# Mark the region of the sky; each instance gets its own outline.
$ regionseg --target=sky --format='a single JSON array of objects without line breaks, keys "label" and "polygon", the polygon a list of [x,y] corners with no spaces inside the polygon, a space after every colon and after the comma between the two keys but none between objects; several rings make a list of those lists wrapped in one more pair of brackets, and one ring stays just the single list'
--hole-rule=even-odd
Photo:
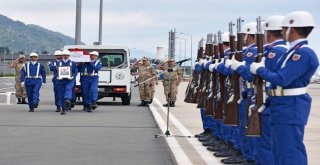
[{"label": "sky", "polygon": [[[241,1],[211,0],[104,0],[103,27],[103,44],[108,45],[120,45],[127,46],[132,49],[136,49],[150,52],[156,54],[156,46],[168,47],[168,32],[173,29],[179,32],[191,34],[193,41],[193,56],[195,57],[198,44],[198,41],[208,33],[217,33],[218,30],[224,31],[228,31],[228,23],[231,21],[235,22],[238,17],[242,17],[247,22],[254,21],[259,15],[264,19],[272,15],[285,15],[293,11],[302,10],[310,12],[313,15],[317,25],[309,38],[309,43],[320,56],[320,47],[318,46],[320,42],[320,13],[317,0],[307,0],[303,1],[291,0],[245,0]],[[76,0],[0,0],[0,13],[12,19],[21,21],[27,24],[36,24],[51,30],[63,33],[68,36],[74,37],[75,31],[75,22]],[[82,0],[82,35],[81,40],[88,45],[98,40],[99,0]],[[176,54],[178,60],[180,53],[180,44],[183,58],[185,42],[183,39],[177,39]],[[186,39],[186,57],[190,57],[190,36],[184,35],[178,35],[178,37]]]}]

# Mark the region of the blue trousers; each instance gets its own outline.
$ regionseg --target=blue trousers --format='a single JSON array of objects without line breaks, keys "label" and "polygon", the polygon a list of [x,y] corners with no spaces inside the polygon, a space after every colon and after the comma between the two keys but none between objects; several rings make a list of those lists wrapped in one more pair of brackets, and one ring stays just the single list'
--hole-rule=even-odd
[{"label": "blue trousers", "polygon": [[[260,165],[274,165],[274,161],[273,157],[272,148],[271,123],[271,121],[270,114],[263,114],[261,115],[262,119],[262,133],[261,137],[256,139],[257,152],[256,157],[256,163]],[[266,108],[265,111],[267,110]]]},{"label": "blue trousers", "polygon": [[59,104],[59,92],[58,94],[59,90],[58,92],[58,87],[56,83],[57,80],[53,79],[52,78],[53,86],[54,94],[55,104],[57,108],[61,107]]},{"label": "blue trousers", "polygon": [[307,159],[307,155],[304,143],[303,144],[303,139],[304,135],[305,125],[283,124],[272,124],[271,130],[272,138],[272,146],[275,163],[275,165],[307,165],[308,163]]},{"label": "blue trousers", "polygon": [[59,80],[57,83],[58,90],[59,96],[59,105],[64,108],[65,108],[64,102],[66,101],[64,100],[71,100],[72,98],[72,92],[74,89],[74,80]]},{"label": "blue trousers", "polygon": [[33,104],[38,104],[40,100],[39,99],[40,94],[39,93],[42,83],[40,79],[40,81],[37,80],[33,81],[31,80],[26,82],[26,91],[28,99],[28,104],[30,108]]},{"label": "blue trousers", "polygon": [[200,110],[202,123],[203,124],[203,128],[204,130],[208,129],[212,130],[212,129],[214,126],[215,125],[214,120],[211,116],[206,116],[205,113],[205,109],[201,108]]},{"label": "blue trousers", "polygon": [[84,76],[82,79],[81,85],[84,92],[82,92],[82,96],[84,104],[85,105],[90,105],[98,100],[98,77],[88,77]]}]

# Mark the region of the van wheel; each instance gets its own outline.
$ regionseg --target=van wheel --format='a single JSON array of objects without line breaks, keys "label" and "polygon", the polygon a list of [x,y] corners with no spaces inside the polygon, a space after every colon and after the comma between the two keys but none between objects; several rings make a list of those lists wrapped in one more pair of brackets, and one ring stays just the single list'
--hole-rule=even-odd
[{"label": "van wheel", "polygon": [[121,96],[122,105],[130,105],[131,97],[131,95],[126,96],[122,97]]}]

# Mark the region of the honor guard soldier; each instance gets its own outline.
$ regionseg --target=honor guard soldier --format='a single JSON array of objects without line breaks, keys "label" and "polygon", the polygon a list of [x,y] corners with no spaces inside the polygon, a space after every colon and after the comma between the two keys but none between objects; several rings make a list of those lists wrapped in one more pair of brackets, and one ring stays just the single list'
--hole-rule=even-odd
[{"label": "honor guard soldier", "polygon": [[[281,27],[284,16],[275,15],[267,18],[262,26],[264,33],[265,38],[268,44],[265,48],[264,53],[266,68],[271,71],[275,70],[276,65],[278,60],[287,52],[287,47],[285,42],[281,33],[282,29]],[[274,163],[273,155],[272,150],[271,124],[270,111],[270,102],[267,97],[264,105],[265,109],[261,112],[262,130],[261,137],[256,139],[257,151],[256,159],[256,163],[262,165],[273,165]],[[265,90],[267,93],[270,83],[270,82],[265,82]]]},{"label": "honor guard soldier", "polygon": [[81,84],[83,92],[82,93],[83,103],[85,110],[85,111],[90,112],[95,109],[97,108],[98,92],[98,87],[99,77],[98,73],[100,69],[101,71],[102,65],[100,61],[101,60],[97,60],[99,53],[96,51],[92,51],[91,53],[90,51],[90,56],[91,62],[87,62],[82,65],[79,67],[79,71],[81,76]]},{"label": "honor guard soldier", "polygon": [[30,62],[27,63],[26,62],[21,71],[21,77],[20,82],[21,80],[21,85],[26,87],[27,96],[28,98],[29,112],[34,112],[34,108],[37,108],[39,103],[39,93],[41,86],[45,84],[46,82],[46,74],[45,69],[43,65],[37,62],[38,58],[38,54],[34,52],[30,54]]},{"label": "honor guard soldier", "polygon": [[[172,107],[175,107],[175,103],[177,99],[176,97],[178,90],[178,85],[180,84],[181,80],[182,74],[181,70],[179,66],[175,65],[175,60],[172,58],[171,57],[168,61],[159,65],[158,68],[159,69],[164,71],[164,78],[163,80],[164,92],[166,96],[167,103],[162,106],[166,107],[168,106]],[[170,99],[170,103],[169,101]]]},{"label": "honor guard soldier", "polygon": [[313,74],[315,73],[319,65],[319,61],[314,51],[309,47],[307,38],[311,32],[315,25],[313,17],[310,13],[302,11],[297,11],[288,14],[284,19],[282,23],[282,33],[284,36],[285,40],[289,42],[290,46],[289,50],[278,60],[274,70],[272,71],[266,68],[266,66],[263,59],[261,63],[251,63],[250,70],[253,74],[257,74],[265,80],[271,83],[268,91],[270,104],[272,148],[274,159],[274,164],[289,165],[308,165],[306,149],[303,142],[305,126],[307,123],[311,107],[311,98],[307,91],[307,87]]},{"label": "honor guard soldier", "polygon": [[65,115],[67,110],[71,109],[71,105],[72,93],[74,89],[74,85],[76,76],[78,73],[78,69],[76,63],[72,61],[69,59],[70,55],[70,51],[65,49],[62,53],[62,59],[58,64],[57,71],[58,75],[57,80],[57,84],[59,95],[59,103],[62,107],[61,115]]},{"label": "honor guard soldier", "polygon": [[[141,102],[138,106],[146,106],[148,107],[151,101],[152,89],[153,81],[156,80],[156,78],[151,78],[155,76],[155,72],[153,67],[151,66],[147,57],[144,57],[140,60],[139,60],[132,65],[131,68],[137,68],[139,77],[138,79],[140,96]],[[142,64],[138,62],[142,61]]]},{"label": "honor guard soldier", "polygon": [[57,81],[58,74],[57,72],[57,68],[59,63],[62,59],[62,51],[58,50],[54,53],[56,59],[53,62],[49,61],[48,64],[49,70],[53,73],[52,84],[53,82],[54,96],[56,108],[56,112],[61,112],[62,105],[60,105],[59,101],[59,97]]},{"label": "honor guard soldier", "polygon": [[18,58],[9,65],[9,68],[14,68],[16,73],[15,76],[15,88],[16,92],[15,95],[18,100],[17,104],[27,104],[26,99],[27,94],[26,93],[25,87],[21,85],[20,76],[21,78],[21,70],[25,63],[25,55],[20,53],[19,58]]}]

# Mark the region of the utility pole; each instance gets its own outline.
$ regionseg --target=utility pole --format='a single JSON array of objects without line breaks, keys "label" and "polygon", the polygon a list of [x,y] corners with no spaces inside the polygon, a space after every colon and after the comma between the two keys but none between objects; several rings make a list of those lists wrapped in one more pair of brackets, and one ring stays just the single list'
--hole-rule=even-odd
[{"label": "utility pole", "polygon": [[99,45],[102,45],[102,24],[103,10],[103,0],[100,0],[100,6],[99,21]]},{"label": "utility pole", "polygon": [[77,0],[76,3],[76,20],[75,35],[75,45],[80,45],[81,41],[81,16],[82,0]]}]

